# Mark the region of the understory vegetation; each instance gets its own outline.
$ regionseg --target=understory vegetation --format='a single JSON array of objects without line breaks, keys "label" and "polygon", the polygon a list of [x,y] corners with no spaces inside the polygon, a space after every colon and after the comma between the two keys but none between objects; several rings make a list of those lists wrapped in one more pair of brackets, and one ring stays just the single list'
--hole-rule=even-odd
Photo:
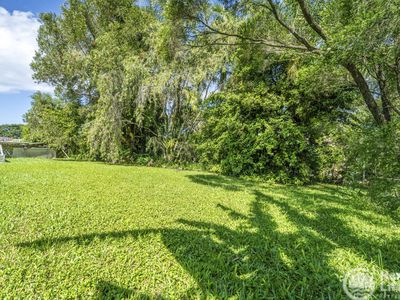
[{"label": "understory vegetation", "polygon": [[14,159],[9,163],[0,165],[0,298],[83,299],[324,299],[348,299],[342,289],[342,277],[349,269],[365,267],[379,280],[380,271],[397,272],[400,268],[400,229],[397,222],[370,203],[362,191],[326,184],[310,185],[306,187],[262,184],[203,172],[114,165],[92,162],[57,161],[34,159]]},{"label": "understory vegetation", "polygon": [[195,1],[67,0],[60,15],[43,13],[38,39],[39,48],[32,63],[34,78],[55,87],[55,95],[39,93],[33,95],[32,107],[25,116],[26,123],[25,138],[31,141],[45,142],[64,156],[77,159],[156,165],[162,163],[182,166],[196,164],[207,170],[237,176],[257,177],[281,183],[301,183],[324,182],[361,184],[368,187],[374,200],[392,211],[399,208],[400,148],[399,144],[400,124],[400,4],[398,0],[266,1],[253,0]]}]

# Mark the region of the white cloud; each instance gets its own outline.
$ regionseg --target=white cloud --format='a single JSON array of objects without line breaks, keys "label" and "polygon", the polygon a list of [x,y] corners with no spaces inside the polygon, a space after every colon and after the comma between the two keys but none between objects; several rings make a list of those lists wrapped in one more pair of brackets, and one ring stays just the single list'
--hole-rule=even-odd
[{"label": "white cloud", "polygon": [[26,91],[34,91],[39,90],[48,92],[52,90],[49,86],[36,84],[32,78],[32,71],[30,68],[30,64],[37,48],[37,44],[36,40],[37,34],[40,24],[37,18],[30,12],[13,11],[11,14],[5,9],[0,6],[0,93]]}]

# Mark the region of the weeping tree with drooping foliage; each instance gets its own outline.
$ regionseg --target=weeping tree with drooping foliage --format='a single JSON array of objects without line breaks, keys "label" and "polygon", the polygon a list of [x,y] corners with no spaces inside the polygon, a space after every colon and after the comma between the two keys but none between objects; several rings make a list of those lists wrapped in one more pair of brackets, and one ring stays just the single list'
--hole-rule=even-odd
[{"label": "weeping tree with drooping foliage", "polygon": [[45,14],[41,15],[42,25],[39,32],[39,48],[32,64],[36,80],[53,84],[57,95],[69,101],[78,103],[85,111],[87,118],[82,127],[82,139],[86,140],[91,156],[115,162],[125,160],[138,155],[148,154],[162,157],[167,160],[193,159],[191,146],[187,137],[196,127],[198,113],[197,108],[210,85],[215,79],[219,62],[225,59],[225,53],[211,53],[203,49],[187,49],[176,37],[180,35],[170,23],[163,21],[163,13],[154,8],[136,6],[130,1],[89,0],[85,1],[70,0],[63,8],[61,15]]}]

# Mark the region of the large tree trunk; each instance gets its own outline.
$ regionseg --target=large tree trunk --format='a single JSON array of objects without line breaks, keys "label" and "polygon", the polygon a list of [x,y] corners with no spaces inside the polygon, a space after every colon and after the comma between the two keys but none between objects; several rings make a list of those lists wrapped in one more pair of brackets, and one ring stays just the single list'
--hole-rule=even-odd
[{"label": "large tree trunk", "polygon": [[348,63],[343,65],[349,72],[351,75],[361,93],[364,100],[375,121],[378,125],[380,125],[384,123],[384,119],[374,98],[371,92],[365,79],[362,74],[358,69],[353,63]]}]

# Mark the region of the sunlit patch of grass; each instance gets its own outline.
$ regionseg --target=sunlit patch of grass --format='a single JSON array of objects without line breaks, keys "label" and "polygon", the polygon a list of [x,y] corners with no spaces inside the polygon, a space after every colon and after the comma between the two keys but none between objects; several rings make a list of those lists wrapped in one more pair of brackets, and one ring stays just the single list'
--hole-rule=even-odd
[{"label": "sunlit patch of grass", "polygon": [[299,187],[261,184],[207,173],[138,167],[116,166],[94,163],[20,159],[0,166],[0,298],[54,298],[109,299],[120,298],[143,299],[222,299],[346,299],[342,286],[342,276],[352,268],[365,267],[377,276],[383,271],[400,272],[400,230],[398,224],[389,216],[380,213],[360,192],[330,185]]},{"label": "sunlit patch of grass", "polygon": [[273,215],[273,219],[276,224],[276,232],[284,234],[292,234],[297,232],[298,230],[297,226],[293,223],[290,220],[283,210],[281,208],[274,204],[268,204],[266,207],[265,212],[271,214],[272,217]]}]

